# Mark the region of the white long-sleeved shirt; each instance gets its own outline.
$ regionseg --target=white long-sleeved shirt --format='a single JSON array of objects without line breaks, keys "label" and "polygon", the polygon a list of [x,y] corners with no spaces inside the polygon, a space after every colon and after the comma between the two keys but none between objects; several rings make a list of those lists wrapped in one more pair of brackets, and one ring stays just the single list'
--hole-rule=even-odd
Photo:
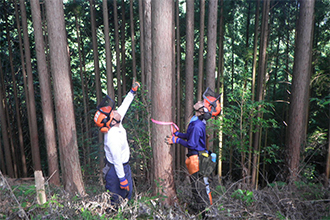
[{"label": "white long-sleeved shirt", "polygon": [[126,131],[122,124],[122,122],[127,111],[135,96],[132,92],[129,92],[118,109],[117,108],[117,112],[121,115],[121,121],[118,127],[113,127],[105,134],[104,139],[104,147],[106,159],[112,164],[114,165],[118,178],[122,178],[126,176],[124,171],[123,164],[128,162],[130,155],[130,151],[128,143]]}]

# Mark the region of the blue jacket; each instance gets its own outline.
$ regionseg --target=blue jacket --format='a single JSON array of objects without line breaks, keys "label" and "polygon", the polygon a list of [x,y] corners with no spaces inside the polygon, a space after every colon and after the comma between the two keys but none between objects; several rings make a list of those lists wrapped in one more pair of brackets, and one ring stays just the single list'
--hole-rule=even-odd
[{"label": "blue jacket", "polygon": [[[205,122],[204,122],[199,119],[196,120],[192,121],[191,121],[188,126],[187,133],[183,133],[177,132],[174,134],[179,138],[177,143],[179,143],[193,152],[206,150],[206,143],[205,145],[206,139],[206,126]],[[194,153],[192,154],[197,154],[198,152]],[[181,139],[185,139],[188,141],[183,140]]]}]

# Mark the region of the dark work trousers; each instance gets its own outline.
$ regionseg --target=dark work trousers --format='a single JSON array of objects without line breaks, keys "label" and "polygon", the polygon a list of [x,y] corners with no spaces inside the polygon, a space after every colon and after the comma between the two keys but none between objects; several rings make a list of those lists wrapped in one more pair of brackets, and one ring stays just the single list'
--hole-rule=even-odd
[{"label": "dark work trousers", "polygon": [[206,192],[206,187],[203,180],[203,176],[200,175],[199,172],[193,173],[195,174],[190,175],[190,179],[192,188],[192,192],[193,196],[195,199],[196,203],[197,203],[195,208],[200,212],[204,210],[206,207],[206,206],[210,204],[210,202],[208,196]]},{"label": "dark work trousers", "polygon": [[110,169],[107,173],[105,177],[106,183],[105,188],[113,194],[111,198],[111,200],[113,204],[118,204],[120,201],[120,197],[119,199],[118,195],[122,197],[123,199],[127,198],[130,200],[132,195],[133,185],[130,166],[128,163],[123,165],[124,167],[125,176],[128,182],[129,188],[129,193],[127,190],[123,189],[120,188],[120,182],[118,177],[116,173],[114,165],[110,164]]}]

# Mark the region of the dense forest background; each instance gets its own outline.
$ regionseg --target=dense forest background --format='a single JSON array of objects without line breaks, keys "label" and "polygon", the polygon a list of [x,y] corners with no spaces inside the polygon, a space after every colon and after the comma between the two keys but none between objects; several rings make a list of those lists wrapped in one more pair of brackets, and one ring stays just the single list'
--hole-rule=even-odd
[{"label": "dense forest background", "polygon": [[[151,22],[152,8],[155,1],[106,1],[94,0],[86,1],[72,0],[63,2],[67,49],[70,64],[60,63],[70,68],[68,78],[56,76],[52,55],[51,42],[59,41],[49,29],[52,20],[45,6],[47,1],[16,1],[2,0],[0,4],[0,62],[1,134],[0,167],[3,174],[12,178],[32,177],[35,170],[41,170],[55,186],[63,182],[67,191],[85,191],[68,187],[70,172],[74,173],[71,178],[76,178],[76,169],[81,170],[81,177],[84,184],[96,182],[102,185],[101,170],[103,166],[103,154],[102,135],[92,121],[97,107],[106,94],[114,98],[118,107],[131,86],[134,79],[142,85],[124,121],[131,147],[131,163],[133,175],[139,190],[143,191],[154,184],[155,151],[154,126],[150,119],[165,114],[184,131],[192,113],[192,104],[202,99],[202,93],[208,87],[221,95],[222,115],[208,121],[209,149],[218,154],[218,167],[213,176],[219,185],[234,181],[241,181],[254,189],[265,187],[271,183],[297,181],[312,184],[328,184],[330,172],[329,144],[330,84],[330,2],[326,0],[316,0],[312,8],[312,34],[310,58],[297,60],[297,49],[309,46],[297,43],[298,34],[307,32],[307,26],[300,23],[304,15],[298,14],[308,1],[268,0],[172,1],[173,29],[168,31],[173,35],[173,58],[170,82],[158,88],[153,85],[157,76],[153,68],[152,52],[156,46],[152,44],[152,29],[158,27]],[[290,102],[300,95],[291,93],[295,73],[304,62],[312,64],[306,70],[307,77],[296,75],[298,79],[304,79],[307,86],[307,100],[303,101],[301,109],[290,111]],[[181,146],[169,147],[164,143],[173,157],[172,166],[175,179],[185,180],[185,151]],[[152,94],[157,91],[163,93],[172,93],[171,112],[153,112],[155,104]],[[66,111],[73,111],[74,116],[61,123],[61,118],[65,118],[65,108],[61,108],[61,85],[70,84],[73,106]],[[66,128],[73,125],[76,130],[76,144],[78,163],[72,154],[75,150],[63,147],[64,136],[67,132]],[[288,132],[289,120],[293,129],[302,127],[305,133],[297,136],[293,131]],[[301,140],[297,148],[291,147],[289,139]],[[304,113],[305,121],[296,120],[295,114]],[[67,171],[68,164],[77,164],[71,171]],[[44,57],[44,69],[40,69],[42,57],[41,50]],[[298,158],[296,166],[291,158]],[[40,20],[40,27],[35,25]]]}]

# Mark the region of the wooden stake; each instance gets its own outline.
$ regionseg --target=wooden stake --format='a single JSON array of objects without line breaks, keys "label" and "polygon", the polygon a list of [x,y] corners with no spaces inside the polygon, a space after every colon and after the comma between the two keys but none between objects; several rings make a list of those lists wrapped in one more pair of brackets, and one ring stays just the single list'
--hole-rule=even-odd
[{"label": "wooden stake", "polygon": [[44,204],[47,200],[45,192],[44,179],[43,175],[41,170],[38,170],[34,172],[35,180],[36,187],[37,199],[39,205]]}]

